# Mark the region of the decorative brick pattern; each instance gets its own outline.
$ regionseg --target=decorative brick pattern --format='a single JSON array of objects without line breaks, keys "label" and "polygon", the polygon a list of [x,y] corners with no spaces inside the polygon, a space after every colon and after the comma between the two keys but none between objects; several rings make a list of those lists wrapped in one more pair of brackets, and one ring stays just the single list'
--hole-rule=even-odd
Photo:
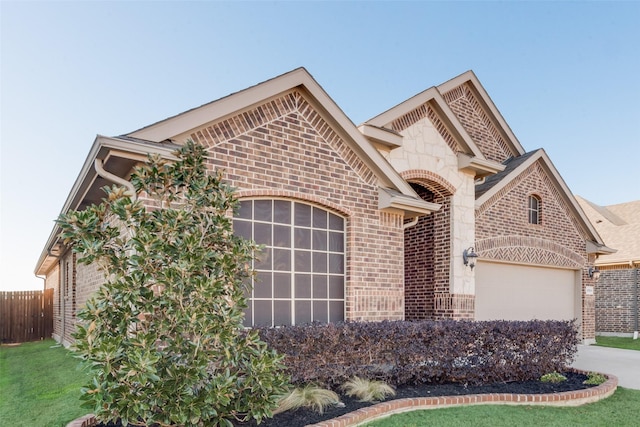
[{"label": "decorative brick pattern", "polygon": [[460,146],[453,136],[449,131],[438,115],[428,103],[426,103],[397,119],[390,124],[391,129],[400,132],[410,127],[425,118],[429,119],[440,135],[454,153],[462,151]]},{"label": "decorative brick pattern", "polygon": [[211,168],[223,168],[230,184],[237,188],[239,197],[280,197],[305,200],[337,212],[347,218],[347,262],[345,315],[347,319],[364,320],[400,319],[404,318],[403,291],[403,269],[402,260],[403,246],[402,216],[380,213],[377,204],[377,178],[356,153],[307,101],[302,93],[293,91],[242,114],[208,126],[191,134],[191,138],[209,148],[208,161]]},{"label": "decorative brick pattern", "polygon": [[476,239],[476,251],[482,253],[483,257],[496,260],[503,260],[512,262],[533,264],[540,265],[549,265],[574,268],[581,268],[585,263],[585,259],[578,254],[569,250],[564,246],[551,241],[535,237],[516,235],[510,235],[492,238],[482,239]]},{"label": "decorative brick pattern", "polygon": [[509,158],[519,154],[511,151],[499,131],[495,126],[489,116],[482,107],[471,89],[467,83],[464,84],[442,95],[445,101],[457,117],[461,124],[487,159],[499,162],[503,162]]},{"label": "decorative brick pattern", "polygon": [[[306,427],[353,427],[395,414],[419,410],[439,409],[451,407],[474,405],[494,405],[498,404],[509,405],[572,407],[596,402],[612,395],[617,390],[618,378],[612,375],[607,375],[607,381],[600,385],[587,389],[549,394],[512,394],[504,393],[451,396],[406,398],[387,401],[363,408],[336,418],[311,425]],[[90,414],[72,421],[66,427],[92,427],[98,425],[94,415]]]}]

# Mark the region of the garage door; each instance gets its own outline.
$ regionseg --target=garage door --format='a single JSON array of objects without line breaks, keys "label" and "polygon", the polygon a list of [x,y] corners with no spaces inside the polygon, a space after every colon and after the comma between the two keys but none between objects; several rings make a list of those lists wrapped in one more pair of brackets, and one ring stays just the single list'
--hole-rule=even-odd
[{"label": "garage door", "polygon": [[533,319],[548,320],[570,320],[578,317],[576,275],[575,271],[569,270],[486,262],[478,261],[475,270],[476,292],[476,320],[529,320]]}]

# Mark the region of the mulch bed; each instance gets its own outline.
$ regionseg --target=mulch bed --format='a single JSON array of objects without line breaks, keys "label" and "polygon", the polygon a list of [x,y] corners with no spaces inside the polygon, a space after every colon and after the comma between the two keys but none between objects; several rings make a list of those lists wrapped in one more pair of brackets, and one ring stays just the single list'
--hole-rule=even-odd
[{"label": "mulch bed", "polygon": [[[572,372],[564,372],[567,380],[560,383],[544,383],[537,380],[492,384],[477,386],[466,386],[459,384],[426,385],[416,386],[404,386],[396,388],[396,395],[386,400],[406,398],[425,397],[454,396],[476,394],[507,393],[514,394],[550,394],[589,388],[594,386],[582,384],[588,378],[584,374]],[[329,408],[322,414],[302,408],[294,411],[290,411],[276,415],[274,418],[262,421],[260,427],[301,427],[338,417],[364,407],[370,406],[378,402],[373,403],[361,402],[345,396],[341,396],[344,407],[333,406]],[[254,427],[258,425],[254,422],[245,423],[235,422],[233,426],[242,427]],[[122,424],[98,424],[97,427],[118,427]]]}]

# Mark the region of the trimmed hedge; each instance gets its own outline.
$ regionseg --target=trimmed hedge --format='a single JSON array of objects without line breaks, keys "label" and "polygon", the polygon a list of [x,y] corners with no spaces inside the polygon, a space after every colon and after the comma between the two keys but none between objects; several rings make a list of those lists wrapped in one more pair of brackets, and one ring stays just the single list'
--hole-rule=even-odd
[{"label": "trimmed hedge", "polygon": [[294,384],[299,385],[313,383],[335,388],[354,376],[382,380],[393,385],[432,383],[464,383],[472,385],[536,379],[549,372],[562,371],[572,362],[577,351],[578,333],[575,321],[485,321],[481,322],[445,320],[415,322],[399,321],[331,323],[259,329],[260,336],[269,346],[285,356],[284,362]]}]

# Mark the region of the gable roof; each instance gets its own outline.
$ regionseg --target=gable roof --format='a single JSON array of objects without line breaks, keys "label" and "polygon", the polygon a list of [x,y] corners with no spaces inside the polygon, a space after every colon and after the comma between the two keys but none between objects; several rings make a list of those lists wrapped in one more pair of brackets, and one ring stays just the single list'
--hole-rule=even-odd
[{"label": "gable roof", "polygon": [[[62,213],[83,208],[93,203],[99,203],[103,195],[100,189],[111,182],[123,183],[135,163],[146,160],[147,153],[156,153],[170,159],[177,146],[174,141],[184,142],[178,139],[194,129],[201,128],[207,124],[247,110],[271,98],[295,89],[304,93],[312,105],[317,109],[324,119],[340,133],[346,143],[373,172],[377,178],[381,196],[379,202],[380,209],[402,210],[408,218],[427,214],[439,209],[440,205],[422,200],[411,187],[357,129],[353,123],[304,68],[299,68],[241,91],[118,137],[97,136],[81,170],[62,209]],[[35,269],[37,275],[45,274],[62,251],[59,238],[60,228],[55,224]]]},{"label": "gable roof", "polygon": [[[487,159],[462,125],[442,96],[441,86],[437,87],[432,87],[425,90],[384,112],[370,119],[358,128],[373,141],[378,134],[382,137],[381,130],[393,132],[389,127],[392,122],[425,104],[429,104],[437,114],[453,137],[463,150],[459,157],[459,165],[461,169],[468,169],[474,172],[478,178],[502,171],[503,166],[496,162]],[[402,142],[398,142],[395,146],[399,146]],[[392,138],[398,138],[392,135],[388,136]]]},{"label": "gable roof", "polygon": [[600,256],[595,265],[631,264],[640,263],[640,200],[608,206],[600,206],[581,197],[575,196],[579,203],[583,208],[587,216],[607,244],[616,248],[617,252]]},{"label": "gable roof", "polygon": [[359,131],[353,123],[310,74],[306,69],[301,67],[256,85],[201,106],[171,117],[130,133],[126,136],[159,142],[183,137],[192,131],[209,123],[215,122],[249,109],[293,89],[297,89],[308,95],[310,101],[328,123],[334,126],[348,144],[377,176],[381,187],[397,190],[400,194],[415,199],[420,203],[414,203],[410,214],[422,214],[437,210],[439,206],[422,201],[410,186]]},{"label": "gable roof", "polygon": [[587,240],[587,252],[597,254],[608,254],[616,251],[608,248],[589,220],[546,153],[543,149],[538,149],[520,156],[511,158],[505,161],[505,169],[501,172],[488,178],[476,187],[476,209],[480,208],[487,201],[538,161],[556,187],[559,193],[575,217],[588,233]]},{"label": "gable roof", "polygon": [[525,150],[492,100],[484,88],[475,74],[472,70],[469,70],[451,79],[437,87],[440,93],[444,94],[460,86],[466,84],[470,87],[476,98],[500,133],[505,141],[513,152],[519,155],[525,154]]}]

